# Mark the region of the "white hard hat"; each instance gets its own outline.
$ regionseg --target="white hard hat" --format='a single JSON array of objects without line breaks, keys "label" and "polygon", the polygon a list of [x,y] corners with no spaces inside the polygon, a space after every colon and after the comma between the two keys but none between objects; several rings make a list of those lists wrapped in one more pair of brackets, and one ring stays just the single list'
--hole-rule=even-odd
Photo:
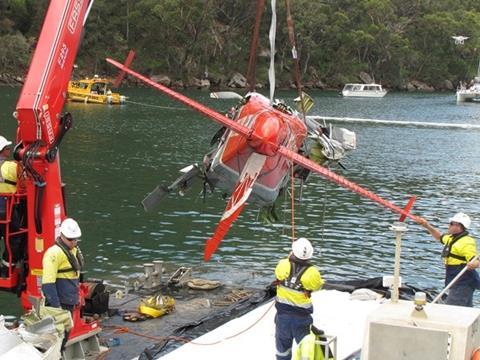
[{"label": "white hard hat", "polygon": [[0,152],[4,150],[5,147],[11,145],[12,143],[12,142],[7,140],[5,137],[1,136],[0,137]]},{"label": "white hard hat", "polygon": [[469,216],[467,214],[460,212],[456,214],[451,218],[450,217],[449,222],[455,222],[459,223],[463,225],[465,229],[468,229],[469,228],[471,224],[471,220]]},{"label": "white hard hat", "polygon": [[79,239],[81,236],[81,230],[77,222],[74,220],[70,218],[65,218],[61,224],[60,229],[62,235],[69,239]]},{"label": "white hard hat", "polygon": [[298,259],[305,260],[311,259],[313,255],[313,247],[308,239],[302,237],[298,239],[292,243],[292,249],[293,253]]}]

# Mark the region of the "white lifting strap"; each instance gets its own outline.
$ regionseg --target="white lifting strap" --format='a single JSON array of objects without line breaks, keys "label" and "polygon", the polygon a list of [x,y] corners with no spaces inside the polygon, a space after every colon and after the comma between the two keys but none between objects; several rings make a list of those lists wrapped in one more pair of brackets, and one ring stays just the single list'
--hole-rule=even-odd
[{"label": "white lifting strap", "polygon": [[270,47],[270,65],[268,73],[269,78],[270,92],[270,103],[273,104],[275,88],[275,48],[276,26],[276,0],[271,0],[272,16],[270,29],[269,33]]}]

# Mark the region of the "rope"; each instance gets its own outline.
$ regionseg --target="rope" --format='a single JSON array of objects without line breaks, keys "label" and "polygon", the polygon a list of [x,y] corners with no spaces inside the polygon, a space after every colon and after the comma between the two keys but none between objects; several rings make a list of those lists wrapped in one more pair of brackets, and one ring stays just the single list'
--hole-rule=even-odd
[{"label": "rope", "polygon": [[189,342],[195,345],[201,345],[203,346],[214,345],[226,340],[232,339],[244,333],[252,328],[261,321],[272,308],[276,301],[272,301],[272,303],[262,315],[257,320],[247,327],[239,332],[216,341],[211,343],[200,343],[193,341]]},{"label": "rope", "polygon": [[190,341],[188,338],[173,336],[153,336],[144,334],[133,330],[127,326],[119,326],[114,325],[110,326],[102,326],[103,329],[111,329],[115,331],[112,331],[116,334],[128,333],[133,335],[146,338],[158,342],[167,340],[171,340],[188,343]]},{"label": "rope", "polygon": [[294,163],[292,163],[291,166],[291,216],[292,236],[292,242],[296,241],[295,240],[295,198],[294,185],[295,187],[294,178]]},{"label": "rope", "polygon": [[328,193],[325,185],[324,190],[324,196],[322,196],[323,203],[322,220],[322,230],[321,235],[322,243],[324,243],[325,239],[324,234],[325,236],[325,215],[326,211],[327,195]]},{"label": "rope", "polygon": [[[244,333],[252,328],[261,321],[272,308],[276,301],[272,301],[272,303],[262,315],[253,323],[237,333],[231,335],[219,340],[208,343],[200,343],[189,339],[184,337],[172,336],[154,336],[148,335],[138,332],[132,330],[126,326],[104,326],[103,329],[113,329],[115,333],[127,333],[159,342],[167,340],[170,340],[187,343],[190,343],[194,345],[205,346],[209,346],[218,344],[226,340],[232,339]],[[106,353],[102,353],[97,359],[103,359],[102,355]]]},{"label": "rope", "polygon": [[150,104],[137,102],[126,100],[125,101],[126,103],[130,103],[132,104],[144,106],[151,107],[159,108],[163,109],[176,110],[189,110],[189,109],[181,107],[177,107],[163,106]]}]

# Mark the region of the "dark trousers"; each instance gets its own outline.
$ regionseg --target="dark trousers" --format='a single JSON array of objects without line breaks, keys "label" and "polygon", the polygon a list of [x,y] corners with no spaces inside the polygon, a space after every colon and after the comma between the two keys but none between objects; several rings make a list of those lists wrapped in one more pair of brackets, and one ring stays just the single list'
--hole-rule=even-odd
[{"label": "dark trousers", "polygon": [[451,305],[463,306],[468,307],[473,307],[473,294],[476,289],[468,284],[462,284],[460,285],[455,285],[450,288],[446,301],[446,304]]},{"label": "dark trousers", "polygon": [[[10,236],[9,242],[12,258],[12,264],[14,264],[25,257],[26,253],[26,246],[27,234],[25,233]],[[25,202],[22,201],[18,204],[14,205],[10,224],[9,225],[9,233],[17,232],[22,227],[26,227],[26,209]],[[0,217],[3,221],[6,217],[5,202],[2,208],[2,202],[0,199]],[[6,238],[6,224],[0,224],[0,237]],[[2,258],[5,262],[9,262],[9,255],[5,244],[5,249]]]},{"label": "dark trousers", "polygon": [[277,313],[275,319],[276,331],[275,335],[276,349],[276,360],[290,360],[292,356],[292,351],[293,339],[298,344],[310,331],[310,327],[314,321],[310,315],[301,316],[303,315],[298,316],[290,314],[285,314]]},{"label": "dark trousers", "polygon": [[[65,331],[64,339],[63,339],[61,347],[62,354],[65,349],[65,346],[68,340],[69,335],[71,330],[69,331]],[[61,308],[70,312],[73,319],[73,315],[74,305],[61,304]]]}]

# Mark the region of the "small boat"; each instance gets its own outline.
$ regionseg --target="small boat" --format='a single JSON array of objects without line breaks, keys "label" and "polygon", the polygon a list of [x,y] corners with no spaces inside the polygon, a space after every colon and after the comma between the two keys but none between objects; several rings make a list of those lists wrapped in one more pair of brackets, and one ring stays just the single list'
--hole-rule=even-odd
[{"label": "small boat", "polygon": [[456,91],[457,102],[480,102],[480,76],[476,76],[473,83],[469,88],[462,87]]},{"label": "small boat", "polygon": [[100,78],[97,74],[93,78],[89,79],[75,80],[69,81],[68,88],[68,100],[78,102],[101,104],[121,104],[125,103],[126,97],[121,95],[118,93],[113,93],[108,86],[109,82],[106,78]]},{"label": "small boat", "polygon": [[350,83],[345,85],[342,91],[342,95],[345,97],[372,97],[379,98],[383,97],[387,94],[387,90],[384,90],[381,85],[372,83],[368,84],[358,84]]}]

